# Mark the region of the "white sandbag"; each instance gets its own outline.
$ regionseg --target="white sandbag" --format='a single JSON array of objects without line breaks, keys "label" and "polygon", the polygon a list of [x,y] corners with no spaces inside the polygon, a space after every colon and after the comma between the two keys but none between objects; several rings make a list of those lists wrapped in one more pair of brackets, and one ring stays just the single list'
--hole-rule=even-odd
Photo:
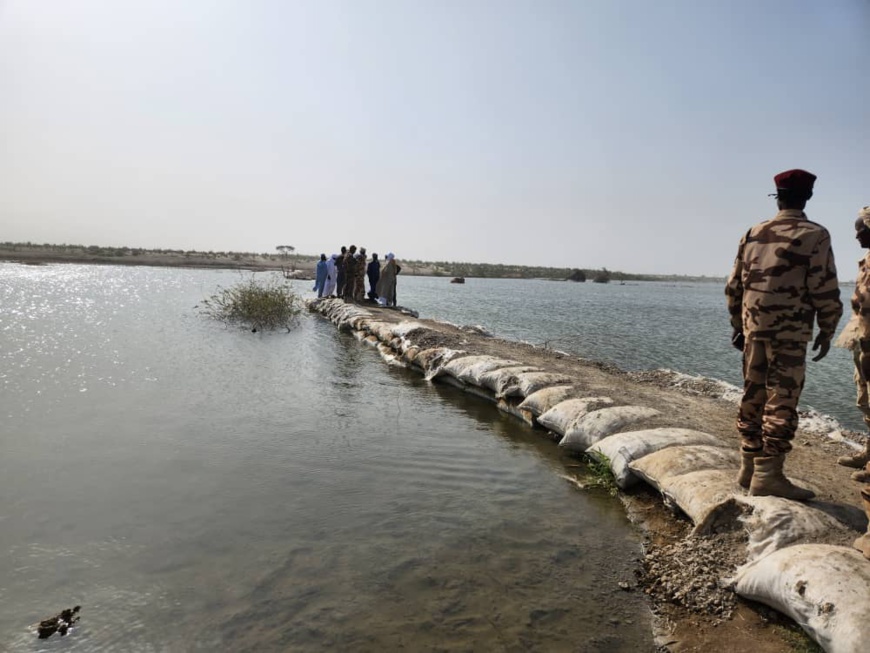
[{"label": "white sandbag", "polygon": [[373,335],[369,334],[370,335],[366,335],[363,339],[364,340],[362,341],[371,346],[377,346],[379,343],[378,339]]},{"label": "white sandbag", "polygon": [[406,363],[411,364],[416,364],[416,355],[422,350],[416,346],[410,346],[404,350],[403,355],[403,359]]},{"label": "white sandbag", "polygon": [[535,392],[530,394],[519,404],[518,408],[522,411],[530,412],[535,418],[546,412],[559,403],[570,398],[578,392],[572,385],[557,385],[543,388]]},{"label": "white sandbag", "polygon": [[536,371],[540,371],[540,368],[526,365],[516,365],[511,367],[498,368],[480,375],[479,380],[479,385],[488,389],[497,395],[499,394],[501,388],[505,387],[511,383],[517,374],[527,372]]},{"label": "white sandbag", "polygon": [[608,460],[617,486],[623,489],[629,488],[641,480],[630,469],[629,464],[633,461],[660,450],[673,446],[698,445],[720,446],[725,447],[729,445],[713,435],[685,428],[665,428],[653,429],[625,432],[609,436],[591,446],[585,453]]},{"label": "white sandbag", "polygon": [[660,488],[665,504],[672,509],[678,508],[690,518],[695,525],[693,532],[699,534],[709,531],[722,505],[730,500],[734,493],[740,489],[736,482],[735,470],[706,469],[663,479]]},{"label": "white sandbag", "polygon": [[502,397],[517,397],[524,398],[541,389],[546,387],[571,383],[572,379],[566,376],[556,373],[540,371],[533,371],[518,374],[505,386],[497,394]]},{"label": "white sandbag", "polygon": [[414,364],[421,368],[426,374],[432,366],[437,364],[437,362],[443,355],[447,348],[439,347],[433,347],[418,352],[414,359]]},{"label": "white sandbag", "polygon": [[668,478],[706,469],[730,470],[735,477],[740,464],[738,453],[731,449],[718,446],[703,445],[672,446],[649,454],[630,463],[630,469],[642,479],[660,491],[664,481]]},{"label": "white sandbag", "polygon": [[537,422],[545,428],[561,436],[568,432],[577,421],[592,411],[612,404],[613,400],[608,397],[579,397],[565,400],[556,404],[537,418]]},{"label": "white sandbag", "polygon": [[544,387],[527,396],[516,408],[516,415],[527,424],[532,427],[540,427],[536,418],[557,404],[575,395],[578,391],[574,386],[566,385]]},{"label": "white sandbag", "polygon": [[368,325],[368,331],[375,336],[382,342],[388,342],[393,338],[392,329],[394,325],[388,322],[378,321],[370,321]]},{"label": "white sandbag", "polygon": [[396,352],[391,348],[383,343],[378,343],[377,349],[381,356],[387,363],[391,364],[400,365],[404,365],[401,361],[397,356]]},{"label": "white sandbag", "polygon": [[441,368],[440,374],[448,375],[464,383],[475,383],[471,380],[478,377],[481,374],[502,367],[510,365],[517,365],[516,361],[508,361],[493,356],[485,355],[470,355],[456,358],[453,359]]},{"label": "white sandbag", "polygon": [[[441,367],[454,358],[462,356],[468,353],[463,350],[455,350],[443,347],[438,349],[437,354],[428,358],[425,376],[426,380],[431,380],[437,376]],[[420,356],[418,354],[417,361],[419,362]]]},{"label": "white sandbag", "polygon": [[737,593],[746,598],[763,603],[790,617],[829,653],[866,653],[870,644],[870,562],[857,551],[846,547],[818,544],[802,544],[782,549],[740,568],[735,577]]},{"label": "white sandbag", "polygon": [[838,532],[844,535],[851,531],[834,517],[814,506],[813,502],[803,503],[776,497],[734,495],[734,502],[743,509],[740,519],[749,535],[747,550],[749,561],[756,560],[784,547],[798,543],[808,543]]},{"label": "white sandbag", "polygon": [[371,320],[371,316],[367,315],[356,315],[349,318],[348,322],[354,330],[362,330],[366,328],[368,324]]},{"label": "white sandbag", "polygon": [[628,426],[654,417],[660,414],[658,410],[640,406],[616,406],[595,410],[577,420],[564,435],[558,446],[573,451],[584,452],[595,443],[606,437],[622,430]]}]

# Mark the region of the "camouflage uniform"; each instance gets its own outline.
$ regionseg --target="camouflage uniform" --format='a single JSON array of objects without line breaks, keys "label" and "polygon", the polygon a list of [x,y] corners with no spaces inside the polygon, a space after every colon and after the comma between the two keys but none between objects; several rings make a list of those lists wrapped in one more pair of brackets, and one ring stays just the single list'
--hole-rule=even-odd
[{"label": "camouflage uniform", "polygon": [[859,346],[853,349],[855,368],[854,376],[857,392],[857,405],[862,412],[865,424],[870,428],[870,392],[868,392],[868,380],[864,378],[859,360],[862,350],[865,352],[870,351],[870,251],[859,263],[859,267],[855,290],[851,299],[851,306],[854,314],[860,318],[858,332]]},{"label": "camouflage uniform", "polygon": [[346,283],[345,262],[346,252],[338,256],[335,261],[336,277],[337,286],[336,289],[336,297],[343,298]]},{"label": "camouflage uniform", "polygon": [[351,253],[350,250],[345,257],[344,272],[345,270],[345,284],[343,294],[344,300],[353,300],[357,277],[357,260],[355,257],[355,252]]},{"label": "camouflage uniform", "polygon": [[780,210],[774,218],[752,227],[741,239],[734,267],[726,285],[726,295],[732,326],[745,334],[743,371],[744,390],[738,414],[737,425],[745,451],[763,448],[764,456],[777,456],[788,452],[798,424],[797,406],[804,383],[807,342],[811,339],[814,319],[818,321],[820,334],[829,339],[833,336],[842,313],[835,265],[828,230],[808,219],[802,210]]},{"label": "camouflage uniform", "polygon": [[367,264],[367,256],[360,251],[359,257],[357,260],[357,273],[356,282],[354,293],[354,298],[358,301],[363,301],[365,294],[365,279]]}]

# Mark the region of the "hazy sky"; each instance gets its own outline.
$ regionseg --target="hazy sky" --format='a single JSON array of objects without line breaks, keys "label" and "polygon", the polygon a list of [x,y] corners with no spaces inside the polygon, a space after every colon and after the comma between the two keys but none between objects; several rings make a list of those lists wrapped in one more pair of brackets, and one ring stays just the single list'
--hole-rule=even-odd
[{"label": "hazy sky", "polygon": [[401,258],[607,268],[644,273],[727,274],[740,237],[751,224],[774,215],[773,173],[803,166],[820,176],[807,214],[830,229],[842,278],[854,278],[859,251],[851,227],[860,207],[870,203],[870,0],[492,0],[308,0],[0,0],[0,240],[213,250],[268,251],[287,243],[304,253],[330,253],[351,242]]}]

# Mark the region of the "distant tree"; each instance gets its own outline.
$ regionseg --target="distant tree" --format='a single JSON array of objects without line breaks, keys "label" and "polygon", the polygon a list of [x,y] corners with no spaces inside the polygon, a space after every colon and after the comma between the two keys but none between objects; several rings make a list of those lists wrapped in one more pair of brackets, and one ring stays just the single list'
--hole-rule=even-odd
[{"label": "distant tree", "polygon": [[611,275],[609,271],[604,267],[599,271],[598,271],[593,279],[593,283],[609,283]]},{"label": "distant tree", "polygon": [[576,282],[585,282],[587,279],[586,274],[582,270],[578,269],[574,269],[568,277],[568,280]]},{"label": "distant tree", "polygon": [[276,246],[276,250],[280,252],[285,259],[289,254],[295,252],[295,247],[291,245],[279,245],[281,246]]}]

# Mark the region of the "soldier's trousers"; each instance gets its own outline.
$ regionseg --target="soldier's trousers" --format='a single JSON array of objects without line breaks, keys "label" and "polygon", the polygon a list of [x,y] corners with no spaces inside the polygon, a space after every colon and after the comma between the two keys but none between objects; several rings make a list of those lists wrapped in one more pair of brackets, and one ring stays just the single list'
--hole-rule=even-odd
[{"label": "soldier's trousers", "polygon": [[856,384],[857,396],[856,404],[862,413],[865,424],[870,428],[870,392],[868,392],[868,381],[864,376],[861,370],[860,361],[860,348],[856,347],[853,353],[853,358],[855,367],[854,378]]},{"label": "soldier's trousers", "polygon": [[791,450],[791,444],[798,426],[797,405],[804,385],[807,342],[795,341],[757,340],[748,337],[745,342],[743,364],[744,390],[738,413],[737,426],[744,449],[763,449],[764,455],[769,456],[784,454]]}]

